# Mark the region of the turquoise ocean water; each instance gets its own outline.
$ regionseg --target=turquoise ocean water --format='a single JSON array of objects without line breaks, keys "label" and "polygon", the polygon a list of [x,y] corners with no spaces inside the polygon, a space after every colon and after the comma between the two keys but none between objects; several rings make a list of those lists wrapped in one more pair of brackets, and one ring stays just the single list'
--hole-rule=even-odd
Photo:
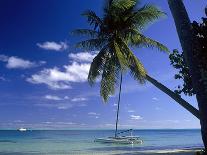
[{"label": "turquoise ocean water", "polygon": [[125,155],[132,154],[137,151],[174,149],[193,148],[199,148],[203,146],[200,134],[200,130],[135,130],[133,135],[139,135],[144,142],[143,144],[130,145],[116,144],[107,144],[95,143],[94,140],[95,138],[111,136],[115,134],[113,130],[38,130],[22,132],[11,130],[0,130],[0,155],[62,155],[84,155],[88,154],[101,155],[108,155],[112,154],[117,155]]}]

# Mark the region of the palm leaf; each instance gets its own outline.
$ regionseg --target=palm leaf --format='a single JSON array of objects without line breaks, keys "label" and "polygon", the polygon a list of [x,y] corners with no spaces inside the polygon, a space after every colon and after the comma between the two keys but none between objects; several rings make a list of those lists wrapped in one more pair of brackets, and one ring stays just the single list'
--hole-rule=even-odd
[{"label": "palm leaf", "polygon": [[98,26],[102,25],[102,21],[101,18],[98,17],[94,11],[88,10],[83,13],[82,14],[82,15],[87,17],[89,24],[94,26],[94,31]]},{"label": "palm leaf", "polygon": [[146,74],[147,74],[144,68],[144,67],[139,59],[132,53],[131,54],[131,55],[129,59],[130,64],[130,68],[129,66],[131,75],[135,80],[140,81],[138,82],[142,84],[145,83]]},{"label": "palm leaf", "polygon": [[100,93],[105,103],[108,99],[111,94],[112,96],[115,92],[116,85],[118,82],[120,69],[118,68],[120,68],[115,57],[111,57],[113,58],[107,59],[107,62],[105,63],[103,72],[102,77],[100,89]]},{"label": "palm leaf", "polygon": [[107,52],[107,48],[103,48],[97,55],[93,60],[91,64],[88,76],[88,81],[90,85],[93,85],[96,79],[103,73],[103,69],[106,62],[106,57],[108,50]]},{"label": "palm leaf", "polygon": [[143,47],[152,48],[156,48],[160,51],[166,52],[168,53],[170,52],[168,48],[162,44],[154,40],[144,36],[145,35],[140,34],[139,35],[135,35],[133,36],[131,41],[132,45],[134,45],[138,47]]},{"label": "palm leaf", "polygon": [[122,70],[126,70],[128,67],[128,62],[125,56],[119,47],[119,45],[115,42],[117,41],[113,41],[113,47],[112,45],[111,50],[112,48],[115,56],[116,57],[117,57],[118,62],[120,65]]},{"label": "palm leaf", "polygon": [[164,16],[165,14],[165,13],[159,10],[156,6],[150,5],[144,5],[144,6],[135,12],[134,12],[130,18],[128,18],[127,22],[130,23],[131,23],[135,24],[138,29],[141,30],[147,25],[150,23],[151,23],[159,19],[159,18]]},{"label": "palm leaf", "polygon": [[136,0],[113,0],[111,5],[111,9],[115,9],[123,11],[127,10],[135,6],[136,4]]},{"label": "palm leaf", "polygon": [[127,38],[128,36],[127,40],[131,46],[142,47],[152,48],[156,48],[160,51],[161,51],[165,52],[170,53],[169,49],[164,45],[150,38],[146,37],[140,33],[135,29],[131,29],[127,31],[129,32]]},{"label": "palm leaf", "polygon": [[105,40],[104,39],[96,38],[95,39],[91,39],[82,41],[76,44],[76,47],[81,48],[83,48],[87,50],[98,50],[102,48],[102,46],[103,48],[105,44]]},{"label": "palm leaf", "polygon": [[119,42],[120,48],[122,51],[126,56],[126,60],[128,60],[129,67],[130,71],[131,74],[134,79],[139,81],[141,84],[145,82],[146,72],[141,62],[133,53],[129,48],[127,44],[120,38],[117,38],[118,42]]},{"label": "palm leaf", "polygon": [[75,35],[80,36],[84,36],[94,38],[98,37],[99,33],[97,31],[88,29],[77,29],[73,31],[72,34]]}]

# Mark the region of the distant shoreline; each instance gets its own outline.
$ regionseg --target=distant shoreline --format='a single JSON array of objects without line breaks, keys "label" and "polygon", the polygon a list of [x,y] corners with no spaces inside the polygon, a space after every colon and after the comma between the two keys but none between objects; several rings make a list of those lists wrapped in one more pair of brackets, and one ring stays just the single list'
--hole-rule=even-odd
[{"label": "distant shoreline", "polygon": [[180,149],[164,150],[157,150],[143,151],[131,152],[127,154],[123,154],[126,155],[170,155],[168,154],[173,155],[196,155],[197,152],[201,151],[201,147],[200,149],[196,148],[198,149]]},{"label": "distant shoreline", "polygon": [[[116,130],[112,128],[113,129],[103,129],[97,128],[97,129],[83,128],[85,129],[81,128],[67,129],[48,129],[50,128],[46,129],[48,128],[42,129],[40,129],[36,128],[38,129],[28,128],[27,127],[28,131],[32,131],[30,130],[35,131],[44,130],[48,131],[52,130],[50,131],[68,131],[66,130],[70,131],[77,130],[75,131],[81,130],[79,131],[84,130],[88,130],[88,131],[92,130],[90,131],[99,130],[108,130],[112,131],[110,130]],[[135,130],[142,131],[146,130],[150,131],[150,130],[154,131],[155,130],[159,131],[160,130],[160,131],[165,130],[202,130],[199,128],[191,128],[193,129],[188,128],[187,129],[132,129]],[[0,129],[0,131],[3,131],[8,130],[13,131],[18,130],[18,128],[16,129]],[[124,130],[128,130],[128,128],[124,129],[119,129],[120,131]]]}]

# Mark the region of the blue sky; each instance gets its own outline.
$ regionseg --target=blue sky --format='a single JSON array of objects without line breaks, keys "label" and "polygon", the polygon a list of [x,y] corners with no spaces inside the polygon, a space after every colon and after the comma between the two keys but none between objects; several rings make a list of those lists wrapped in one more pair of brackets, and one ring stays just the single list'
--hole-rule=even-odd
[{"label": "blue sky", "polygon": [[[108,103],[105,105],[99,95],[99,82],[94,87],[90,87],[86,80],[91,61],[97,51],[86,51],[74,48],[74,44],[83,38],[71,36],[70,32],[77,28],[88,28],[86,20],[80,14],[87,9],[91,9],[95,11],[100,15],[103,4],[103,0],[89,0],[85,1],[79,0],[74,1],[62,0],[61,1],[55,0],[34,1],[22,0],[0,0],[0,7],[0,97],[0,129],[15,129],[21,127],[40,129],[105,128],[114,128],[116,103],[117,101],[117,95],[111,97]],[[199,121],[188,112],[152,85],[147,83],[143,86],[139,84],[126,74],[123,80],[123,92],[121,101],[120,122],[120,128],[199,128]],[[176,72],[170,64],[167,54],[150,49],[137,49],[133,49],[136,56],[140,58],[149,74],[170,88],[175,89],[179,81],[174,80],[173,76]],[[160,7],[163,11],[167,13],[166,17],[151,25],[143,32],[146,36],[150,37],[166,45],[170,50],[177,49],[181,50],[180,45],[171,14],[166,1],[147,0],[143,0],[143,3],[151,3]],[[204,8],[206,4],[204,0],[190,1],[185,0],[185,4],[190,16],[191,20],[201,21],[200,17],[204,16]],[[197,107],[195,97],[182,97]]]}]

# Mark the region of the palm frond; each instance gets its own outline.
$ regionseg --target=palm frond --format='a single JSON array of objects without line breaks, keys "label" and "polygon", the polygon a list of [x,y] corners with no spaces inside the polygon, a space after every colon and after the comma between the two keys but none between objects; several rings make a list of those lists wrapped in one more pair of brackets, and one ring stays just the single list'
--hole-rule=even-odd
[{"label": "palm frond", "polygon": [[123,11],[127,10],[134,7],[136,5],[137,1],[135,0],[113,0],[111,5],[111,9],[115,9]]},{"label": "palm frond", "polygon": [[125,56],[121,50],[119,46],[116,41],[113,41],[113,46],[110,48],[113,49],[114,55],[116,57],[117,57],[118,62],[120,65],[122,70],[126,70],[128,67],[128,62]]},{"label": "palm frond", "polygon": [[132,53],[129,59],[130,64],[130,68],[129,66],[130,70],[131,76],[140,83],[142,84],[145,83],[146,74],[147,74],[145,69],[144,68],[144,67],[139,59]]},{"label": "palm frond", "polygon": [[112,17],[114,18],[118,16],[123,15],[124,12],[130,9],[133,9],[136,5],[138,1],[139,0],[106,0],[106,2],[104,8],[104,12],[105,16],[103,17]]},{"label": "palm frond", "polygon": [[89,23],[89,24],[94,26],[94,30],[96,30],[97,27],[101,25],[102,25],[102,21],[101,18],[98,17],[94,11],[88,10],[83,13],[81,14],[86,17],[87,17],[87,19]]},{"label": "palm frond", "polygon": [[161,51],[165,52],[170,53],[169,49],[167,47],[160,43],[154,40],[144,36],[145,35],[139,34],[135,35],[134,34],[131,38],[131,44],[138,47],[143,47],[152,48],[156,48],[160,51]]},{"label": "palm frond", "polygon": [[144,5],[143,7],[136,11],[134,13],[128,20],[127,22],[131,22],[135,24],[138,29],[141,30],[147,25],[150,23],[151,23],[157,20],[161,17],[165,16],[165,13],[159,10],[156,6],[152,5]]},{"label": "palm frond", "polygon": [[103,46],[104,48],[105,42],[105,40],[104,39],[96,38],[95,39],[91,39],[82,41],[76,44],[76,47],[81,48],[83,48],[87,50],[100,50]]},{"label": "palm frond", "polygon": [[106,58],[107,52],[108,52],[106,47],[102,49],[93,60],[91,64],[88,76],[88,81],[90,85],[93,85],[97,78],[103,73],[103,69],[106,62],[106,60],[107,56]]},{"label": "palm frond", "polygon": [[[169,49],[167,47],[160,43],[152,39],[146,37],[142,35],[141,35],[139,40],[138,39],[136,43],[135,41],[135,45],[137,44],[138,47],[143,47],[152,48],[156,48],[160,51],[161,51],[165,52],[170,53]],[[140,39],[141,43],[139,42]]]},{"label": "palm frond", "polygon": [[129,48],[125,42],[120,38],[118,38],[119,45],[121,46],[120,49],[121,49],[123,53],[124,52],[127,57],[126,60],[128,61],[130,72],[133,78],[141,83],[144,83],[145,82],[146,72],[144,68],[144,67],[141,62],[133,53]]},{"label": "palm frond", "polygon": [[94,38],[98,37],[99,34],[100,33],[94,30],[86,29],[77,29],[73,31],[72,30],[72,35],[83,36]]},{"label": "palm frond", "polygon": [[115,60],[115,57],[111,57],[113,58],[107,59],[107,62],[105,63],[103,72],[102,77],[100,89],[100,93],[105,103],[108,99],[111,94],[112,96],[115,92],[115,89],[119,79],[119,75],[120,69],[119,65],[117,64],[117,60]]}]

